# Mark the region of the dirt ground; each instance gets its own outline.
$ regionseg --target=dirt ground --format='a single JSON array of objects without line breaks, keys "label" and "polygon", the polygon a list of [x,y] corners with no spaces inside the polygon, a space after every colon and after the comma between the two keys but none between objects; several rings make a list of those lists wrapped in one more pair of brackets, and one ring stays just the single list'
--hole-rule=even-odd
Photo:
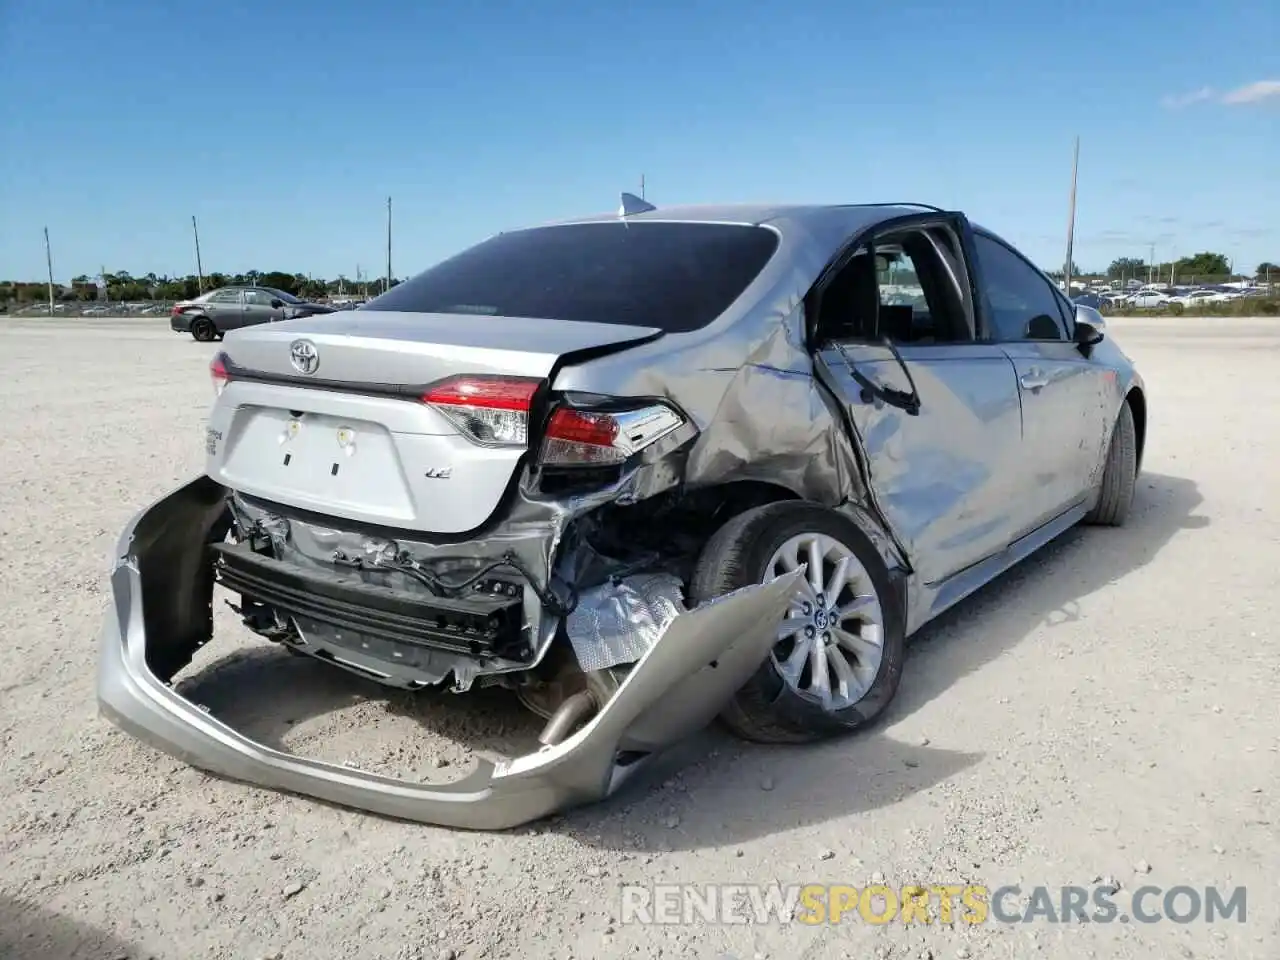
[{"label": "dirt ground", "polygon": [[[813,748],[748,747],[712,730],[689,744],[657,774],[607,803],[525,829],[487,836],[396,822],[211,778],[129,739],[98,716],[93,690],[107,555],[132,512],[201,469],[211,347],[169,332],[162,321],[54,321],[0,320],[0,597],[7,615],[0,658],[0,957],[9,958],[389,958],[932,958],[1280,957],[1280,659],[1273,644],[1280,639],[1280,322],[1263,320],[1115,321],[1111,330],[1140,365],[1150,388],[1149,452],[1128,526],[1074,531],[923,631],[912,645],[900,693],[885,722],[868,733]],[[509,752],[532,742],[537,726],[506,696],[392,698],[364,683],[246,636],[224,610],[219,635],[185,674],[188,694],[249,734],[303,753],[411,775],[452,778],[474,753]],[[854,915],[841,924],[624,925],[619,885],[641,883],[869,883],[920,884],[1119,885],[1118,904],[1139,885],[1248,888],[1246,922],[872,924]]]}]

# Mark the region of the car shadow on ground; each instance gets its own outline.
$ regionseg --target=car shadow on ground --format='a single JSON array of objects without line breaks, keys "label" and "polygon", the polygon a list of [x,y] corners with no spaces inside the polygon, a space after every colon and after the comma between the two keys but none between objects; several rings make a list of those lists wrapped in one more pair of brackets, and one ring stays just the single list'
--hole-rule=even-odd
[{"label": "car shadow on ground", "polygon": [[288,743],[289,734],[304,722],[358,706],[380,707],[388,717],[406,718],[422,726],[435,738],[484,755],[504,755],[536,749],[542,721],[529,713],[512,692],[495,688],[470,690],[464,697],[440,691],[413,692],[394,690],[304,655],[293,655],[278,645],[257,643],[225,656],[177,685],[177,691],[244,735],[273,748],[292,752],[298,748]]},{"label": "car shadow on ground", "polygon": [[7,960],[76,960],[80,958],[127,958],[141,955],[139,951],[114,936],[64,916],[50,912],[32,903],[15,900],[0,894],[0,958]]},{"label": "car shadow on ground", "polygon": [[749,746],[715,730],[700,738],[703,757],[643,796],[633,783],[626,794],[566,816],[568,828],[601,846],[625,848],[636,825],[616,813],[648,806],[666,825],[677,819],[678,827],[654,834],[661,849],[693,849],[722,846],[885,806],[947,779],[981,759],[982,753],[953,751],[892,738],[881,729],[911,714],[1006,652],[1038,628],[1080,619],[1079,601],[1147,564],[1179,531],[1205,528],[1210,519],[1195,512],[1203,500],[1193,480],[1148,472],[1140,475],[1131,514],[1124,528],[1077,527],[926,626],[910,639],[901,688],[881,723],[863,733],[812,746]]},{"label": "car shadow on ground", "polygon": [[1195,512],[1203,500],[1193,480],[1160,474],[1140,474],[1130,517],[1121,528],[1077,526],[920,630],[910,641],[906,676],[886,719],[890,722],[911,713],[945,691],[958,680],[1006,652],[1039,626],[1051,627],[1080,619],[1080,600],[1146,565],[1178,532],[1208,527],[1210,519]]},{"label": "car shadow on ground", "polygon": [[[801,747],[770,747],[744,744],[714,727],[659,757],[609,801],[556,818],[556,826],[603,847],[631,847],[646,823],[660,829],[661,847],[690,849],[725,845],[892,804],[941,782],[979,761],[984,754],[903,742],[875,729],[847,738]],[[1194,513],[1202,499],[1193,481],[1160,474],[1141,474],[1132,514],[1123,529],[1076,528],[922,629],[910,642],[902,686],[884,721],[901,720],[1015,645],[1037,628],[1079,618],[1079,600],[1148,563],[1176,532],[1207,526],[1209,520]],[[287,750],[286,737],[298,724],[357,705],[380,704],[389,716],[411,719],[437,739],[451,741],[479,754],[513,756],[536,749],[542,721],[523,708],[511,692],[491,688],[463,695],[394,692],[329,665],[257,643],[210,664],[179,684],[179,691],[240,732],[270,746]]]}]

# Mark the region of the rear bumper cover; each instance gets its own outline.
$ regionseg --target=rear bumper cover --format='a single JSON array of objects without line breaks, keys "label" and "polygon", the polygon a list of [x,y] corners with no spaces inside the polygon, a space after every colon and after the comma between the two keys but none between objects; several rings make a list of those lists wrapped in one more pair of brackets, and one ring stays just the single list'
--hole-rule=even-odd
[{"label": "rear bumper cover", "polygon": [[147,743],[194,766],[228,778],[403,819],[469,829],[505,829],[610,795],[653,755],[706,725],[767,656],[800,573],[741,590],[677,617],[627,676],[619,690],[588,724],[562,743],[498,765],[485,761],[461,780],[440,785],[411,782],[292,755],[249,739],[178,694],[167,682],[212,635],[212,571],[205,544],[220,537],[225,516],[224,487],[202,476],[157,501],[134,518],[120,538],[111,573],[112,602],[103,621],[97,694],[102,713],[118,726]]}]

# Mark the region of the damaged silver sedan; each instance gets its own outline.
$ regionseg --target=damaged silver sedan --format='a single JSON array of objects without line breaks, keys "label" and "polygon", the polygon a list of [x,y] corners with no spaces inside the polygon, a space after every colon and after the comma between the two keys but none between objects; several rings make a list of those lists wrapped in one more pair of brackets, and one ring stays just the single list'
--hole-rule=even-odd
[{"label": "damaged silver sedan", "polygon": [[[1148,410],[1142,381],[1093,311],[1075,306],[1018,251],[957,213],[914,204],[659,209],[627,194],[617,214],[503,233],[436,265],[356,310],[230,332],[210,367],[217,396],[207,425],[207,472],[141,512],[120,538],[101,650],[99,703],[113,721],[164,751],[227,777],[423,822],[475,828],[505,828],[611,794],[651,756],[717,718],[747,740],[798,743],[856,730],[882,715],[900,683],[905,639],[925,623],[1076,523],[1123,523],[1142,458]],[[177,693],[170,681],[211,638],[214,584],[231,592],[246,626],[285,648],[402,690],[504,685],[545,720],[539,751],[441,785],[407,782],[291,755],[249,740]]]}]

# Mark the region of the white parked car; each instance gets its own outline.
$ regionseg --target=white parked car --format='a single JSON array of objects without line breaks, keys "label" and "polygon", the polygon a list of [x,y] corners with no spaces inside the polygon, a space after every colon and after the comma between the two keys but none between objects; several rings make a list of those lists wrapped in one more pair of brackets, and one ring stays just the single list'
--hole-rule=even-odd
[{"label": "white parked car", "polygon": [[1226,293],[1209,289],[1201,289],[1192,291],[1184,295],[1172,298],[1172,302],[1181,304],[1185,306],[1189,306],[1207,303],[1216,303],[1229,302],[1240,298],[1240,294],[1232,293]]},{"label": "white parked car", "polygon": [[1126,306],[1138,308],[1155,308],[1164,307],[1174,302],[1173,298],[1164,293],[1151,290],[1145,290],[1134,295],[1125,301]]}]

